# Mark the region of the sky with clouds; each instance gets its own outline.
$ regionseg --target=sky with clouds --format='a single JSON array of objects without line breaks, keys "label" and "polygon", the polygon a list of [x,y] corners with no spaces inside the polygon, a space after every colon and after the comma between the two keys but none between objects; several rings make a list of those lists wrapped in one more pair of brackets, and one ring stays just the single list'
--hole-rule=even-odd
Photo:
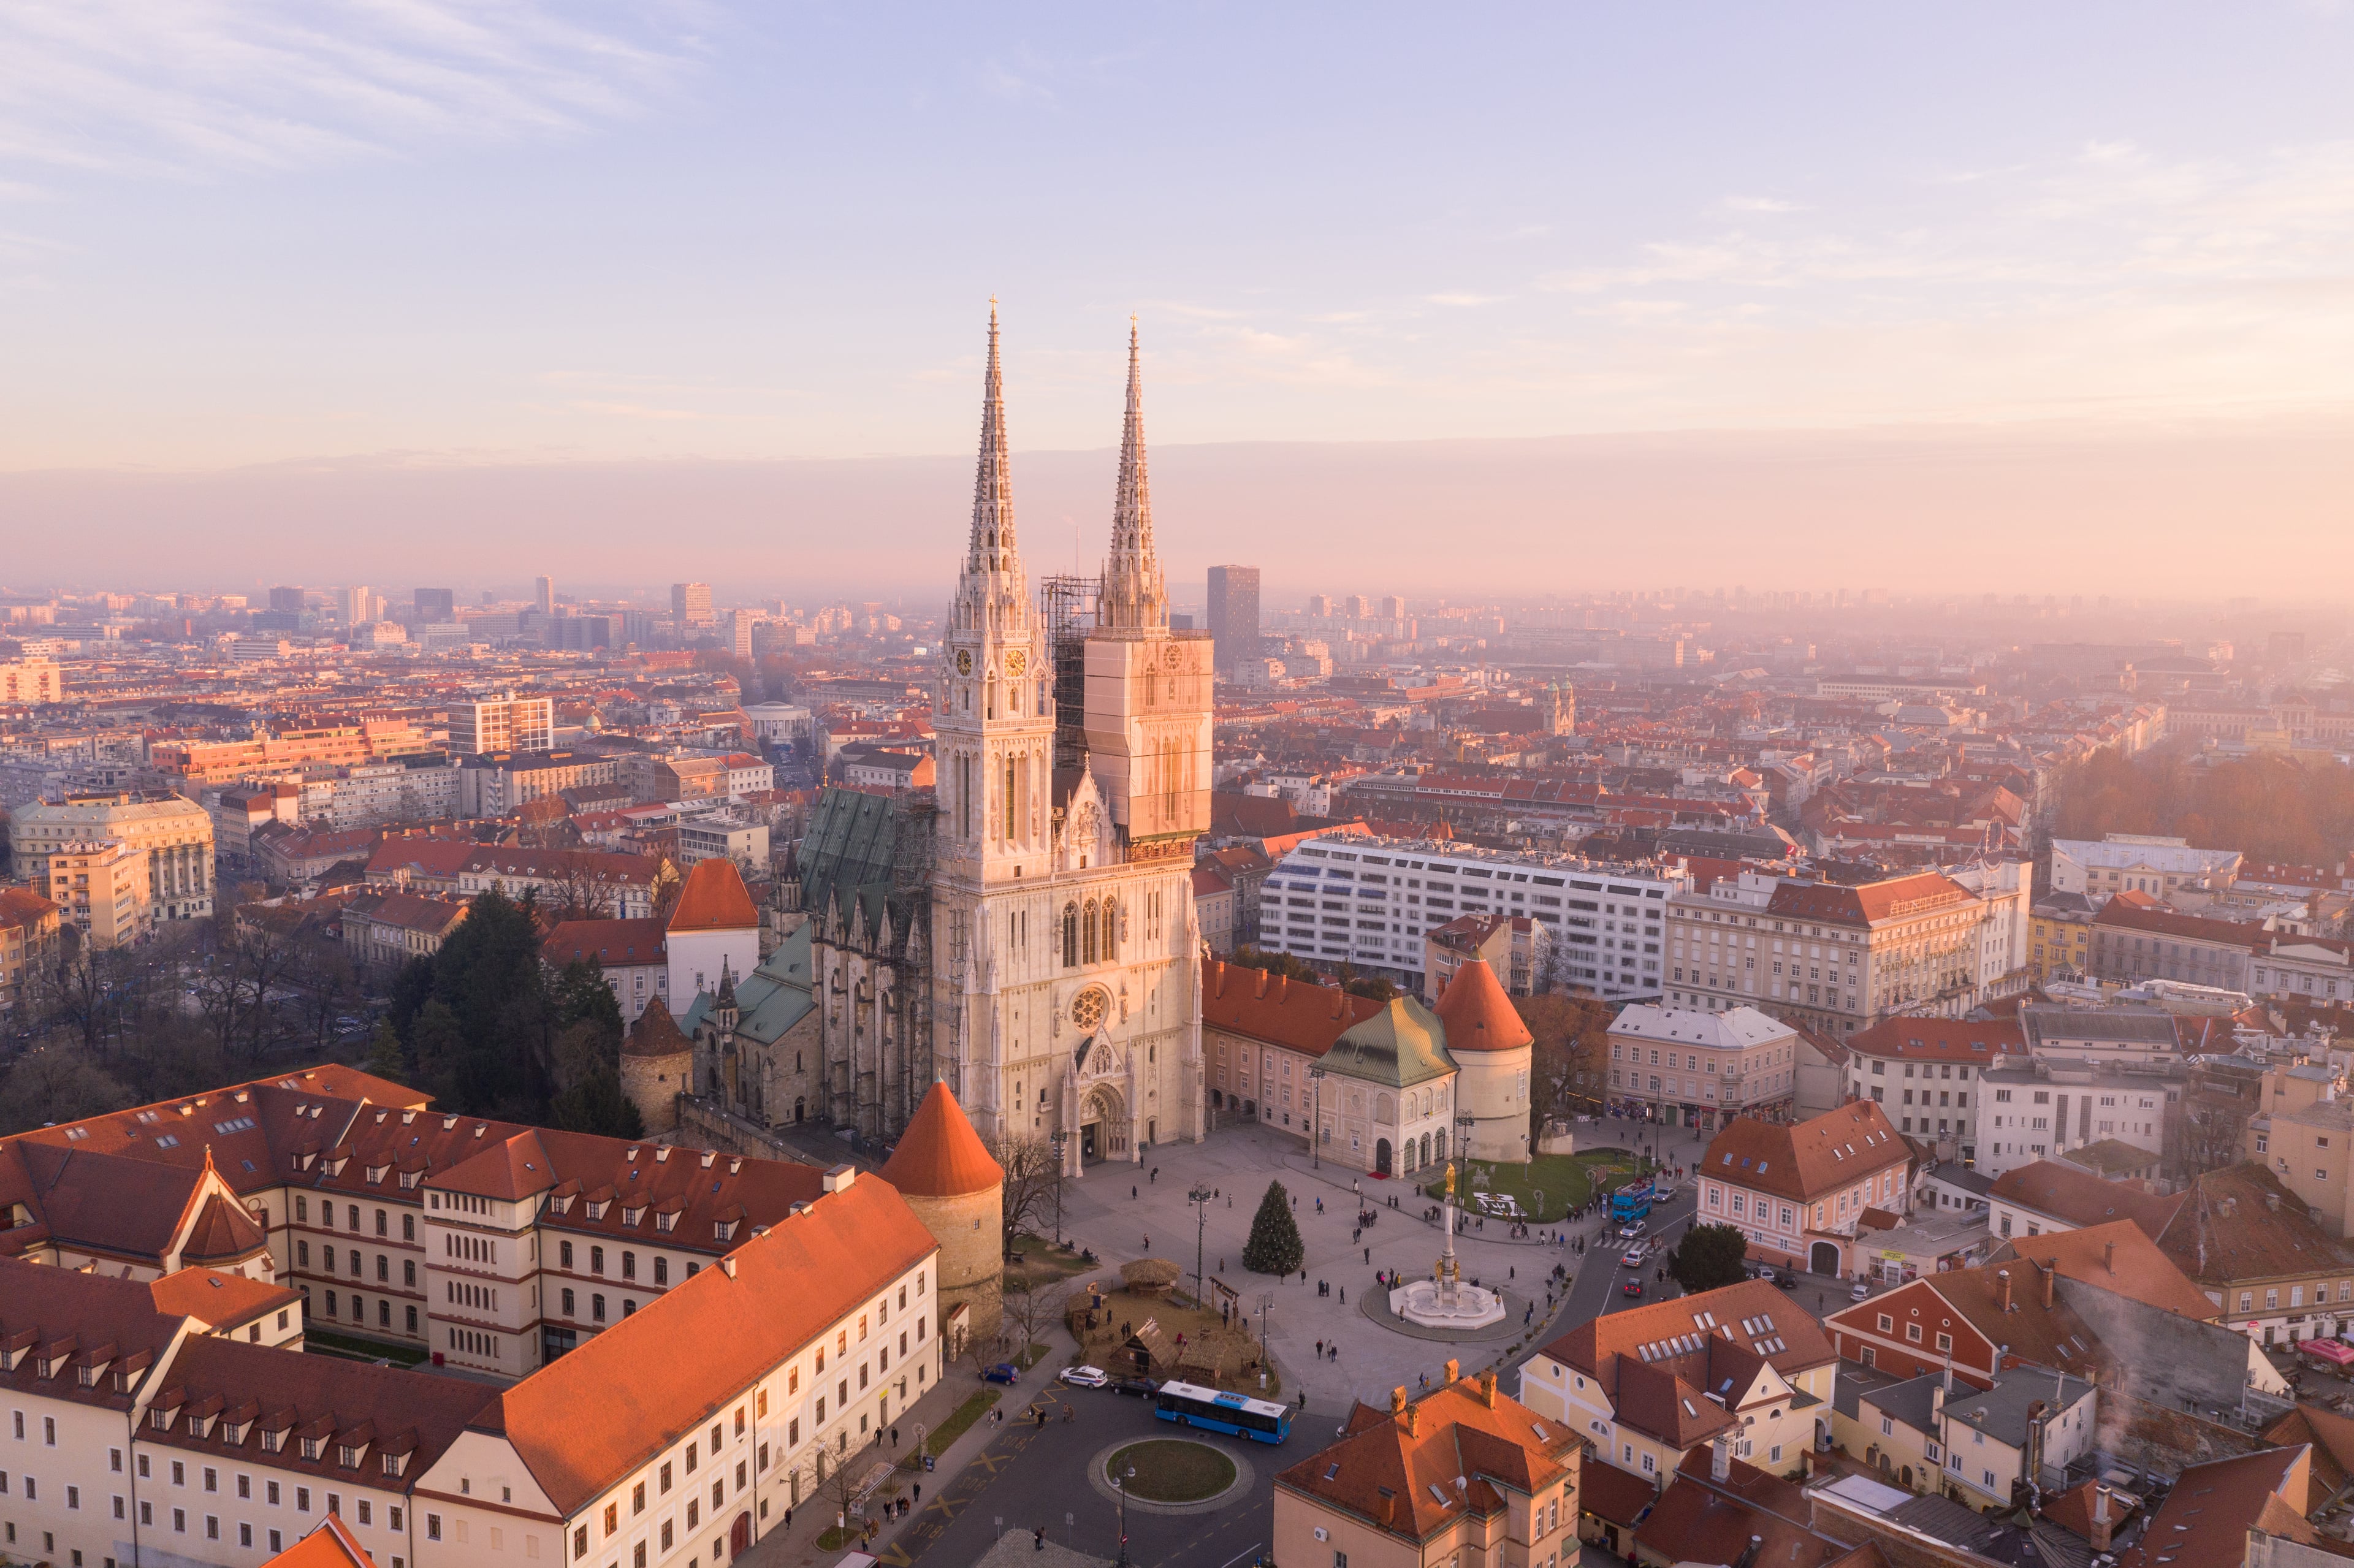
[{"label": "sky with clouds", "polygon": [[[2354,400],[2354,5],[2327,4],[1705,7],[907,6],[509,0],[16,0],[0,12],[0,495],[61,495],[55,476],[615,464],[872,460],[969,451],[988,299],[1002,300],[1016,449],[1091,450],[1117,439],[1127,316],[1142,318],[1155,449],[1774,434],[1808,444],[1942,431],[1976,443],[2264,442],[2339,432]],[[2322,455],[2281,526],[2319,529],[2341,469]]]}]

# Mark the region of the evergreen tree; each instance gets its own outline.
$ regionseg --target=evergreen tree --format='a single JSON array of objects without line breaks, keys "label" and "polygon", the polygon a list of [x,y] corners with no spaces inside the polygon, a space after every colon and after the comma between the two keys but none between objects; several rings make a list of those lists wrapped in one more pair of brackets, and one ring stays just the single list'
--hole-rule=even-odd
[{"label": "evergreen tree", "polygon": [[1299,1272],[1303,1265],[1304,1248],[1290,1206],[1288,1192],[1278,1180],[1270,1182],[1255,1216],[1243,1255],[1244,1267],[1257,1273],[1282,1276]]},{"label": "evergreen tree", "polygon": [[415,1086],[423,1088],[447,1107],[455,1108],[456,1085],[466,1046],[457,1016],[447,1004],[437,998],[428,1000],[419,1010],[412,1024],[412,1052],[415,1067]]},{"label": "evergreen tree", "polygon": [[1745,1257],[1747,1240],[1741,1228],[1727,1224],[1696,1224],[1689,1227],[1667,1263],[1667,1271],[1687,1292],[1695,1294],[1738,1283],[1748,1277]]},{"label": "evergreen tree", "polygon": [[557,1128],[631,1139],[643,1137],[643,1127],[638,1108],[623,1093],[617,1070],[602,1067],[584,1075],[578,1081],[557,1094],[551,1107],[551,1119]]},{"label": "evergreen tree", "polygon": [[363,1070],[376,1076],[398,1084],[406,1084],[408,1080],[408,1067],[402,1042],[389,1019],[379,1020],[371,1040],[369,1053],[362,1065]]},{"label": "evergreen tree", "polygon": [[[493,890],[480,895],[434,959],[432,1001],[446,1007],[457,1025],[460,1042],[446,1074],[437,1077],[434,1086],[446,1110],[542,1122],[554,1089],[552,1067],[553,1020],[539,951],[539,932],[528,904],[519,904]],[[413,1024],[411,1043],[422,1068],[427,1054],[415,1031],[421,1030],[428,1003]]]}]

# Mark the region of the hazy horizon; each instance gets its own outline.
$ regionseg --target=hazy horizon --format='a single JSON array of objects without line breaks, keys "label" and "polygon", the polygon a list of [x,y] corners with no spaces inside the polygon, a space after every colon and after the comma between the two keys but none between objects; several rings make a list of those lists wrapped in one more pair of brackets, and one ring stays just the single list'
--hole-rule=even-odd
[{"label": "hazy horizon", "polygon": [[1028,535],[1055,567],[1108,515],[1129,316],[1140,314],[1162,541],[1181,581],[1218,558],[1257,561],[1275,591],[1470,590],[1500,574],[1553,591],[1691,579],[1698,559],[1729,583],[2007,588],[2023,573],[2134,593],[2229,593],[2337,578],[2354,559],[2354,143],[2339,104],[2354,63],[2354,8],[2324,2],[1893,10],[1855,2],[1792,12],[1289,10],[895,12],[610,1],[28,4],[0,14],[0,578],[66,582],[153,572],[162,586],[311,580],[559,577],[941,593],[965,522],[988,299],[1002,300],[1010,418]]}]

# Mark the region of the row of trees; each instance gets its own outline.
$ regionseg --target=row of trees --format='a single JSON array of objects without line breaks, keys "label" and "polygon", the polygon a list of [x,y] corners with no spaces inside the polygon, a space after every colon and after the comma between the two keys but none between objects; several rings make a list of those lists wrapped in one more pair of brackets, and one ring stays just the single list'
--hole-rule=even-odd
[{"label": "row of trees", "polygon": [[2185,837],[2194,847],[2236,849],[2253,858],[2305,864],[2334,864],[2354,848],[2354,770],[2332,761],[2265,755],[2208,766],[2180,748],[2162,747],[2129,758],[2105,751],[2068,768],[2060,778],[2054,835],[2064,838],[2098,839],[2112,832]]}]

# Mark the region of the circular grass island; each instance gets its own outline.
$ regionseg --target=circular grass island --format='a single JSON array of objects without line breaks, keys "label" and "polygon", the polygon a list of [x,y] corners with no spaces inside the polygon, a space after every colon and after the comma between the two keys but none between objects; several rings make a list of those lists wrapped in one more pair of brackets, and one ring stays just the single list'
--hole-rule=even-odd
[{"label": "circular grass island", "polygon": [[[1191,1503],[1216,1497],[1235,1485],[1237,1472],[1233,1459],[1213,1446],[1185,1439],[1152,1439],[1120,1446],[1104,1463],[1105,1478],[1118,1480],[1138,1500],[1165,1503]],[[1132,1478],[1126,1474],[1130,1467],[1136,1472]]]}]

